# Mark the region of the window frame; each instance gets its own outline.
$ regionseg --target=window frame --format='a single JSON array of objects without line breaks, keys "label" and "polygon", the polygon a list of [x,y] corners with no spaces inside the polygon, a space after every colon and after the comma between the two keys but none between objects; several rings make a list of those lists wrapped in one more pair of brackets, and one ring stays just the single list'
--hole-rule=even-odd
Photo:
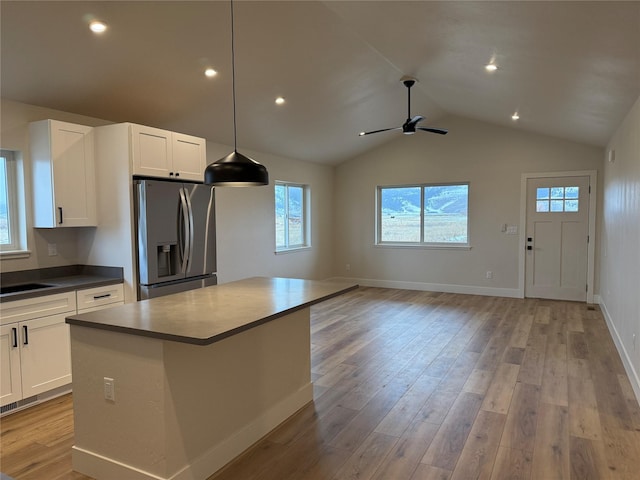
[{"label": "window frame", "polygon": [[7,194],[7,207],[9,230],[11,234],[10,243],[4,244],[0,244],[0,255],[5,256],[28,256],[29,253],[25,244],[26,239],[25,230],[25,213],[24,202],[21,201],[24,193],[21,184],[23,178],[23,174],[20,163],[19,152],[2,148],[0,151],[0,156],[5,159],[6,170]]},{"label": "window frame", "polygon": [[[389,185],[378,185],[376,188],[376,211],[375,246],[380,247],[405,248],[438,249],[462,249],[467,250],[471,249],[470,220],[470,212],[471,208],[470,195],[471,185],[469,181],[462,181],[458,182],[426,183],[399,184]],[[425,188],[444,186],[467,186],[467,192],[466,239],[466,242],[428,242],[424,241],[425,227],[425,207],[424,202]],[[394,188],[420,188],[420,241],[416,242],[402,241],[382,241],[382,190]]]},{"label": "window frame", "polygon": [[[311,187],[307,184],[296,182],[280,181],[278,180],[274,182],[274,224],[275,230],[274,234],[275,254],[289,253],[311,249],[311,211],[310,207],[311,203]],[[288,208],[289,188],[293,187],[302,189],[302,195],[301,216],[303,240],[301,244],[290,244],[290,237],[288,231]],[[280,247],[277,243],[277,222],[278,216],[275,210],[276,190],[279,187],[285,187],[285,216],[284,220],[285,236],[285,245]]]}]

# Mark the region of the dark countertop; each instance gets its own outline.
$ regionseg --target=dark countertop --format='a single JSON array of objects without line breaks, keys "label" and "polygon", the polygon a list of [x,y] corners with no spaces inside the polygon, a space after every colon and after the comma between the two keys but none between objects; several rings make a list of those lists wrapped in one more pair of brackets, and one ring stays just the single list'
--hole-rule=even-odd
[{"label": "dark countertop", "polygon": [[30,283],[36,283],[48,285],[48,287],[11,293],[0,294],[0,303],[66,292],[70,291],[123,283],[123,269],[119,267],[108,267],[84,265],[73,265],[67,266],[1,273],[0,278],[0,284],[5,287]]},{"label": "dark countertop", "polygon": [[70,325],[86,327],[198,345],[208,345],[280,317],[358,288],[358,284],[341,281],[318,281],[284,278],[253,277],[244,280],[198,289],[89,313],[69,316],[66,320]]}]

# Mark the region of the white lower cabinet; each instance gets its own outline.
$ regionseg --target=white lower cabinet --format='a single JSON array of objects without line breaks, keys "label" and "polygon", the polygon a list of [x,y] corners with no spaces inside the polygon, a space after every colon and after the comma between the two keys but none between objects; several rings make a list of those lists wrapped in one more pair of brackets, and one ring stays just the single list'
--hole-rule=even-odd
[{"label": "white lower cabinet", "polygon": [[123,304],[123,284],[119,284],[7,302],[0,304],[0,407],[5,406],[72,383],[71,368],[69,327],[65,320],[67,316],[117,306]]},{"label": "white lower cabinet", "polygon": [[75,291],[3,303],[0,307],[1,334],[0,355],[2,362],[2,378],[0,386],[0,405],[3,406],[71,383],[71,370],[69,328],[65,321],[66,316],[76,312]]},{"label": "white lower cabinet", "polygon": [[60,314],[19,323],[22,382],[22,394],[24,399],[71,383],[71,368],[69,326],[65,322],[65,317],[69,314]]},{"label": "white lower cabinet", "polygon": [[4,325],[0,327],[0,405],[4,405],[19,401],[23,398],[22,393],[22,387],[21,368],[18,329],[18,325]]}]

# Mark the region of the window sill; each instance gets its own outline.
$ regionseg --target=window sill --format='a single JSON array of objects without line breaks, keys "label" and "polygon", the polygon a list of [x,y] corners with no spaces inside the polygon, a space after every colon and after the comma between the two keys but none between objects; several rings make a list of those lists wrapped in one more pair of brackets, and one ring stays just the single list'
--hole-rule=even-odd
[{"label": "window sill", "polygon": [[10,250],[6,251],[0,251],[0,259],[4,260],[5,259],[15,259],[28,258],[31,256],[32,252],[28,250]]},{"label": "window sill", "polygon": [[428,245],[426,244],[408,244],[386,243],[378,243],[374,245],[377,248],[409,249],[442,250],[471,250],[472,246],[467,244],[457,245],[435,244]]},{"label": "window sill", "polygon": [[299,247],[280,250],[277,250],[273,253],[276,255],[287,254],[294,253],[311,250],[312,246],[306,246],[302,247]]}]

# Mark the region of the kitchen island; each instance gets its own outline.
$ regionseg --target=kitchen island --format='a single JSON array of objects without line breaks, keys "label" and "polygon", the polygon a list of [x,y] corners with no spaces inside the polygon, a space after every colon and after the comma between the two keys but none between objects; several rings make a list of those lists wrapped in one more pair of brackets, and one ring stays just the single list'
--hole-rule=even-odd
[{"label": "kitchen island", "polygon": [[109,310],[67,317],[71,333],[75,430],[75,443],[72,454],[74,470],[98,479],[205,479],[241,453],[312,399],[310,372],[310,309],[312,305],[357,288],[353,283],[257,277],[126,305]]}]

